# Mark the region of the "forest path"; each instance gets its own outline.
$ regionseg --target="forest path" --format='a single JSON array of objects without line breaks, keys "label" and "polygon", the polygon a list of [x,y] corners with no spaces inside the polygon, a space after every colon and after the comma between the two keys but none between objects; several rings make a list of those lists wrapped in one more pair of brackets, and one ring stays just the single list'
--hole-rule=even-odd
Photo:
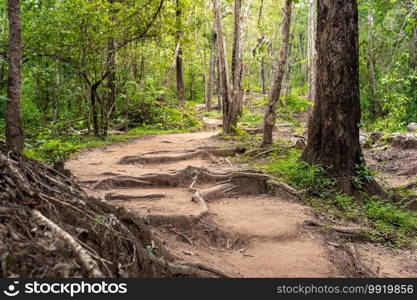
[{"label": "forest path", "polygon": [[[275,193],[268,188],[267,177],[249,170],[243,170],[238,166],[231,164],[227,157],[240,151],[216,137],[216,131],[151,136],[101,148],[84,150],[66,164],[81,184],[87,185],[90,194],[104,198],[110,203],[148,217],[152,230],[168,250],[180,260],[212,267],[234,277],[324,277],[377,276],[412,276],[391,252],[370,245],[359,245],[355,248],[343,246],[344,239],[333,233],[329,234],[308,224],[319,222],[311,209],[283,193]],[[217,123],[215,119],[206,118],[205,122],[214,129]],[[364,253],[364,261],[358,257],[359,253]]]}]

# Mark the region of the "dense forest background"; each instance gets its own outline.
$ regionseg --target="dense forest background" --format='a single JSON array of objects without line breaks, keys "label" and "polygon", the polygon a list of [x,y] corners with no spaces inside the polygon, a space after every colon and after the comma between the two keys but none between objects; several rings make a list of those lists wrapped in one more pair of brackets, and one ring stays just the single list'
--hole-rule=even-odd
[{"label": "dense forest background", "polygon": [[[216,108],[220,81],[216,72],[217,52],[213,44],[214,33],[213,10],[211,1],[125,0],[94,0],[84,1],[22,0],[23,64],[22,120],[26,137],[26,154],[52,162],[63,159],[76,148],[108,138],[113,139],[116,131],[183,130],[196,129],[200,126],[191,106],[212,98],[212,107]],[[360,83],[363,126],[371,130],[404,131],[408,123],[417,121],[417,14],[415,1],[378,0],[374,1],[360,0],[359,5],[360,29]],[[242,8],[243,30],[243,88],[246,95],[265,96],[265,105],[282,41],[281,34],[283,1],[246,0]],[[308,103],[309,70],[314,49],[309,35],[312,18],[311,1],[294,1],[290,31],[290,46],[279,111],[289,114],[307,109]],[[0,31],[0,127],[4,133],[7,94],[7,64],[8,26],[5,2],[0,3],[1,22]],[[219,5],[228,61],[232,62],[234,32],[233,1],[220,1]],[[243,110],[243,121],[262,118]]]}]

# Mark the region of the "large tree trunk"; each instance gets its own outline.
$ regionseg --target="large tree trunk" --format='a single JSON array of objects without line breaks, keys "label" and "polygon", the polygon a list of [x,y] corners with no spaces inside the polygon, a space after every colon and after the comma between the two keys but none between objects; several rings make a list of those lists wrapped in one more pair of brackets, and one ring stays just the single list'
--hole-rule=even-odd
[{"label": "large tree trunk", "polygon": [[235,111],[235,107],[233,107],[232,98],[231,88],[229,82],[227,59],[225,42],[222,28],[220,12],[218,2],[217,0],[213,0],[214,14],[216,29],[218,45],[219,72],[220,79],[221,95],[223,109],[223,130],[227,133],[231,133],[236,125],[237,121],[237,112]]},{"label": "large tree trunk", "polygon": [[358,9],[356,0],[318,0],[316,49],[318,53],[315,104],[309,126],[308,137],[308,142],[301,159],[309,163],[330,167],[328,174],[337,180],[339,188],[348,193],[353,193],[355,188],[351,177],[356,176],[355,165],[363,165],[361,149],[359,141],[359,125],[361,121],[361,113],[359,93],[359,66],[358,43]]},{"label": "large tree trunk", "polygon": [[6,140],[8,146],[17,151],[22,152],[24,147],[24,136],[21,121],[21,111],[20,107],[22,83],[22,47],[21,28],[20,5],[20,0],[8,0],[9,33],[8,60],[8,97],[6,117]]},{"label": "large tree trunk", "polygon": [[288,56],[290,35],[290,29],[292,10],[292,0],[285,0],[285,5],[283,10],[283,14],[282,41],[280,52],[279,62],[276,69],[269,96],[269,100],[266,111],[264,119],[264,128],[262,146],[266,147],[272,144],[273,138],[273,129],[275,125],[276,119],[276,106],[279,101],[281,92],[283,79],[286,67],[287,60]]},{"label": "large tree trunk", "polygon": [[183,63],[183,53],[182,48],[180,43],[180,39],[182,34],[182,23],[181,19],[182,11],[180,5],[181,5],[180,0],[176,0],[176,15],[177,37],[177,42],[179,46],[178,53],[178,54],[176,58],[176,69],[177,91],[177,96],[179,100],[184,101],[185,99],[185,88],[184,84]]}]

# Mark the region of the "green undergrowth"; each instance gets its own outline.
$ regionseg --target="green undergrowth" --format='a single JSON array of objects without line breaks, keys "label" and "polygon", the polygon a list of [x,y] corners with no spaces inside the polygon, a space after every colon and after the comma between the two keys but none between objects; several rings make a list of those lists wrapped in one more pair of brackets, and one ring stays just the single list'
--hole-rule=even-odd
[{"label": "green undergrowth", "polygon": [[[406,202],[393,202],[376,197],[370,197],[363,194],[360,200],[356,198],[337,191],[334,186],[335,182],[326,175],[326,168],[308,164],[299,160],[301,154],[300,150],[286,148],[275,145],[273,150],[265,160],[254,163],[254,167],[261,169],[269,174],[303,192],[302,199],[305,203],[323,214],[331,221],[339,223],[352,223],[361,224],[369,229],[366,233],[366,237],[371,241],[384,243],[394,247],[405,247],[417,244],[416,234],[417,230],[417,213],[408,209]],[[368,171],[358,166],[360,172],[353,178],[353,182],[363,182],[369,175]]]},{"label": "green undergrowth", "polygon": [[259,112],[255,112],[250,109],[246,107],[244,107],[242,116],[239,120],[241,126],[254,128],[259,126],[263,120],[263,115]]},{"label": "green undergrowth", "polygon": [[[165,134],[197,131],[201,129],[202,125],[195,110],[188,105],[184,105],[180,107],[164,107],[157,105],[146,108],[147,118],[145,119],[137,117],[130,119],[130,125],[136,126],[126,132],[111,133],[105,138],[92,136],[85,133],[77,133],[85,124],[78,123],[69,125],[66,121],[54,123],[42,127],[42,129],[34,129],[30,128],[27,132],[25,150],[25,154],[30,157],[51,165],[63,162],[69,158],[79,150],[87,148],[94,148],[124,142],[134,138],[139,138],[145,135]],[[131,112],[132,116],[139,116],[144,107],[135,107],[136,111]]]},{"label": "green undergrowth", "polygon": [[159,129],[151,127],[145,127],[141,128],[135,128],[126,133],[111,134],[105,139],[99,138],[92,136],[57,136],[53,137],[47,136],[37,136],[37,138],[26,142],[24,153],[29,157],[51,165],[66,160],[79,150],[89,148],[95,148],[114,144],[128,141],[135,138],[139,138],[146,135],[166,134],[175,133],[188,132],[188,130],[182,129]]}]

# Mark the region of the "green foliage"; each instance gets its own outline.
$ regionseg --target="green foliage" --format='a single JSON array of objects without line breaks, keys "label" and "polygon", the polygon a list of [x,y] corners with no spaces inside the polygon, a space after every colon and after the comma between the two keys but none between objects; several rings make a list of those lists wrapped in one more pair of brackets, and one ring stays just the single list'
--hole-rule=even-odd
[{"label": "green foliage", "polygon": [[47,163],[53,165],[63,162],[70,157],[70,155],[82,147],[78,144],[70,141],[63,141],[59,139],[47,139],[45,140],[38,140],[36,144],[30,145],[25,148],[25,154],[30,157],[34,158]]},{"label": "green foliage", "polygon": [[263,115],[259,112],[253,112],[250,108],[244,107],[243,110],[243,114],[241,118],[240,117],[239,122],[244,123],[244,124],[249,126],[250,127],[255,127],[259,126],[263,119]]},{"label": "green foliage", "polygon": [[197,117],[194,109],[188,105],[184,105],[176,107],[172,107],[157,101],[147,99],[149,100],[142,100],[130,105],[129,110],[129,123],[130,127],[148,127],[150,126],[156,129],[176,129],[183,130],[187,129],[193,131],[197,130],[201,128],[201,123]]},{"label": "green foliage", "polygon": [[387,242],[393,245],[401,246],[416,242],[415,237],[415,233],[417,229],[417,214],[404,208],[382,199],[376,198],[371,198],[366,200],[365,207],[366,213],[372,226],[371,232],[369,233],[371,238],[377,240]]},{"label": "green foliage", "polygon": [[415,41],[416,20],[413,16],[417,5],[411,1],[363,0],[359,2],[360,28],[360,56],[361,88],[363,116],[367,129],[372,130],[393,132],[404,130],[406,125],[411,122],[416,122],[417,105],[415,100],[417,96],[417,74],[416,70],[417,58],[413,52]]},{"label": "green foliage", "polygon": [[302,96],[298,96],[301,94],[292,93],[288,96],[286,109],[287,107],[291,112],[296,113],[301,113],[306,111],[309,106],[313,104],[313,103],[306,98]]},{"label": "green foliage", "polygon": [[301,151],[294,149],[288,150],[277,147],[275,151],[271,155],[268,162],[261,167],[269,173],[279,177],[290,184],[300,189],[308,189],[310,194],[320,196],[324,196],[327,188],[331,187],[334,183],[334,181],[326,176],[326,169],[322,167],[311,165],[305,162],[300,161],[299,158]]},{"label": "green foliage", "polygon": [[367,166],[365,162],[363,157],[360,158],[360,163],[354,165],[356,176],[352,177],[353,182],[358,190],[362,190],[364,186],[366,183],[370,183],[373,179],[373,177],[370,170]]},{"label": "green foliage", "polygon": [[[185,105],[176,108],[161,105],[159,102],[154,101],[152,106],[146,108],[144,115],[149,117],[142,122],[134,124],[136,126],[126,133],[109,135],[107,139],[103,139],[77,133],[77,130],[82,130],[85,126],[84,121],[79,121],[73,124],[66,122],[61,122],[53,123],[39,131],[39,128],[35,128],[29,127],[28,136],[32,138],[27,139],[27,146],[24,151],[26,155],[52,165],[63,162],[79,149],[97,147],[125,141],[132,138],[150,134],[162,134],[175,132],[194,131],[200,129],[201,123],[196,115],[196,111],[189,106]],[[137,109],[140,110],[142,106]]]},{"label": "green foliage", "polygon": [[6,113],[7,97],[5,96],[0,95],[0,129],[2,132],[5,128],[5,117]]}]

